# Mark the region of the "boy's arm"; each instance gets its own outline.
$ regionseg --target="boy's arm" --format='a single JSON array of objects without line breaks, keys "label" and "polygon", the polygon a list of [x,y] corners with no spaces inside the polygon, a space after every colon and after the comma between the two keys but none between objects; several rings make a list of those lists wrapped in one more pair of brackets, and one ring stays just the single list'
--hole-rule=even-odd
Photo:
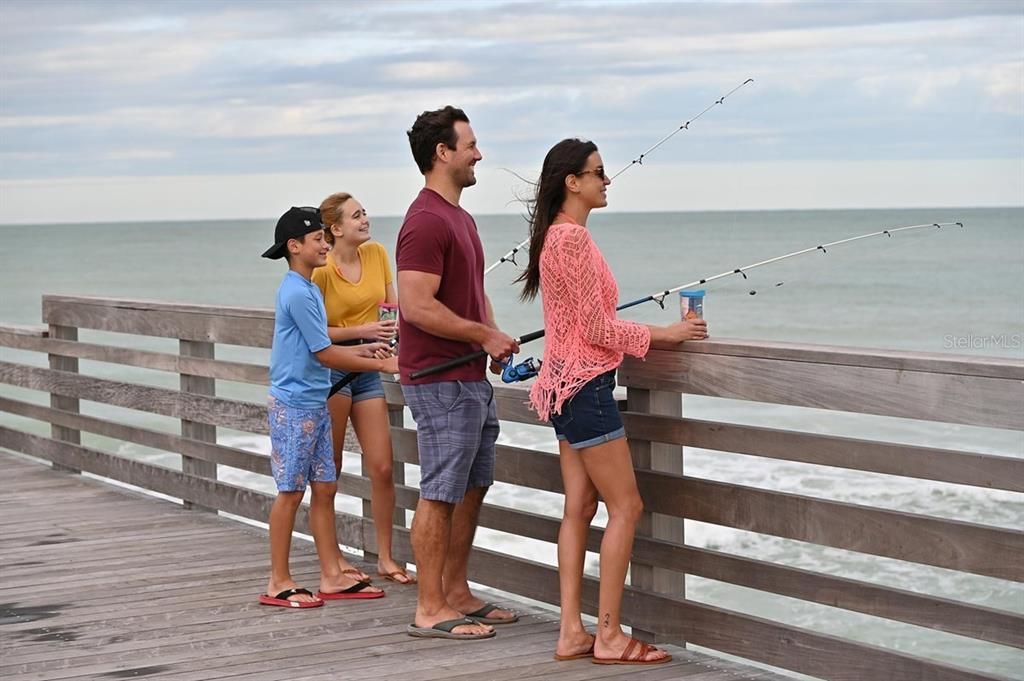
[{"label": "boy's arm", "polygon": [[341,371],[354,372],[371,372],[398,373],[397,356],[391,356],[387,343],[373,343],[357,346],[344,346],[330,345],[314,354],[323,366]]},{"label": "boy's arm", "polygon": [[309,349],[324,366],[344,371],[381,371],[389,373],[397,373],[397,359],[389,360],[390,350],[386,343],[378,343],[341,347],[333,345],[328,335],[322,300],[303,293],[286,302],[292,319],[302,335]]}]

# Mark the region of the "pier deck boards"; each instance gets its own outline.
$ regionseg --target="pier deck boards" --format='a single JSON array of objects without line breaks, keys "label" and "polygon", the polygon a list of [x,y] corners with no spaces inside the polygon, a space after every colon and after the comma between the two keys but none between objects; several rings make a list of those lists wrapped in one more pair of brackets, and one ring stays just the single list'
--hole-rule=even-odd
[{"label": "pier deck boards", "polygon": [[[0,451],[4,484],[0,488],[0,677],[31,681],[58,679],[173,679],[179,681],[242,679],[254,681],[334,679],[466,680],[560,679],[729,681],[784,678],[767,672],[669,645],[675,659],[669,664],[643,668],[592,665],[588,660],[560,663],[551,660],[557,629],[557,613],[501,598],[502,603],[524,614],[519,623],[500,627],[496,639],[464,642],[413,639],[404,633],[415,605],[415,587],[387,584],[385,600],[330,603],[321,608],[299,611],[259,606],[255,598],[265,584],[268,556],[265,530],[134,493],[102,482],[62,472]],[[298,583],[316,588],[317,566],[313,545],[298,540],[293,546],[293,572]]]}]

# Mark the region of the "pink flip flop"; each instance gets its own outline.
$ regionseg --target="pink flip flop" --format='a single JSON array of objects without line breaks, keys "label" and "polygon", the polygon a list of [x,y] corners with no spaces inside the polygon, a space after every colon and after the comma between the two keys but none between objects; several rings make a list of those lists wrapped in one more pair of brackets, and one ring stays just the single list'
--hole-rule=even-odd
[{"label": "pink flip flop", "polygon": [[316,596],[324,601],[329,600],[335,600],[374,599],[386,596],[384,591],[367,592],[363,591],[371,585],[364,582],[358,582],[349,588],[339,592],[329,592],[318,591]]},{"label": "pink flip flop", "polygon": [[313,596],[312,592],[303,588],[291,588],[283,591],[272,597],[266,594],[259,595],[259,603],[263,605],[291,608],[310,608],[324,606],[323,600],[318,600],[305,602],[287,600],[292,596],[299,594]]}]

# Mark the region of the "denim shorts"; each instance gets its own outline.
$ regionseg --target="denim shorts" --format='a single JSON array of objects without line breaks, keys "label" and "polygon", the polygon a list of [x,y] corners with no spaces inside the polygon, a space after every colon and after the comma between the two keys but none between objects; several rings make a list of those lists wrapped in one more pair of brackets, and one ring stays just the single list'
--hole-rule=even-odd
[{"label": "denim shorts", "polygon": [[331,431],[331,419],[326,407],[307,409],[290,407],[270,396],[268,400],[268,414],[271,444],[271,470],[279,492],[305,491],[308,482],[335,482],[336,478]]},{"label": "denim shorts", "polygon": [[[339,390],[336,394],[350,398],[354,402],[377,398],[384,398],[385,394],[379,372],[361,372],[353,380]],[[332,369],[330,379],[332,386],[346,377],[350,372],[339,371]]]},{"label": "denim shorts", "polygon": [[492,486],[494,476],[495,446],[499,431],[493,388],[487,380],[475,381],[450,381],[413,385],[402,385],[403,395],[417,425],[419,463],[421,471],[420,494],[422,499],[452,503],[460,503],[469,488]]},{"label": "denim shorts", "polygon": [[613,393],[615,386],[615,370],[597,376],[589,381],[572,397],[563,404],[560,414],[552,414],[550,419],[555,430],[557,439],[567,441],[573,449],[587,448],[626,436],[623,424]]}]

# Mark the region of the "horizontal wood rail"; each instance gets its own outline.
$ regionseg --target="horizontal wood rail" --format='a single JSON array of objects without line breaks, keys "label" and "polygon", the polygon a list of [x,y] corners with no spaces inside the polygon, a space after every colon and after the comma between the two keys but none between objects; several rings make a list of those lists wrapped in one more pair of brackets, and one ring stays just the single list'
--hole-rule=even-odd
[{"label": "horizontal wood rail", "polygon": [[[618,375],[628,394],[624,420],[631,440],[653,453],[636,472],[646,508],[652,515],[634,544],[634,575],[689,575],[1024,650],[1024,615],[954,599],[948,594],[930,594],[688,545],[677,524],[687,519],[818,545],[1024,583],[1024,535],[1021,531],[695,477],[665,464],[682,460],[685,447],[971,486],[979,492],[1024,493],[1023,452],[990,454],[689,418],[670,408],[686,394],[1024,431],[1024,361],[749,341],[717,341],[652,352],[647,361],[627,360]],[[262,362],[226,361],[213,356],[217,343],[266,349],[273,331],[272,310],[72,296],[44,296],[41,327],[0,326],[0,347],[46,355],[50,369],[0,359],[0,447],[180,499],[197,509],[216,510],[265,521],[273,498],[265,493],[216,480],[217,464],[260,475],[269,474],[267,456],[216,442],[216,427],[264,436],[267,432],[265,404],[216,396],[212,380],[265,386],[269,374]],[[637,630],[666,640],[684,641],[826,679],[861,681],[865,679],[1000,679],[994,675],[693,601],[666,580],[644,580],[626,591],[623,619]],[[477,548],[470,566],[473,580],[549,603],[558,603],[557,571],[522,556]],[[557,454],[502,444],[497,451],[496,481],[524,489],[562,493]],[[489,503],[481,511],[480,526],[543,543],[557,541],[559,518]],[[418,462],[415,430],[404,426],[400,386],[387,380],[384,387],[391,409],[396,472]],[[77,363],[83,359],[183,376],[179,389],[82,374]],[[182,471],[112,454],[82,441],[82,433],[181,455]],[[78,340],[80,329],[179,340],[179,354]],[[181,420],[180,435],[146,425],[79,412],[83,401]],[[499,417],[506,423],[539,425],[522,387],[495,386]],[[377,549],[367,504],[362,515],[338,513],[338,526],[345,543],[372,552]],[[414,510],[419,495],[398,472],[395,548],[398,559],[411,560],[404,510]],[[345,471],[340,478],[341,492],[365,503],[371,494],[368,478]],[[1,419],[5,414],[50,425],[52,437],[22,431]],[[49,395],[49,406],[3,392],[4,385]],[[588,577],[584,591],[585,609],[594,613],[598,584]],[[594,526],[588,534],[588,550],[598,550],[604,531]],[[31,576],[18,573],[9,585],[31,587]],[[296,530],[309,531],[303,513]]]}]

